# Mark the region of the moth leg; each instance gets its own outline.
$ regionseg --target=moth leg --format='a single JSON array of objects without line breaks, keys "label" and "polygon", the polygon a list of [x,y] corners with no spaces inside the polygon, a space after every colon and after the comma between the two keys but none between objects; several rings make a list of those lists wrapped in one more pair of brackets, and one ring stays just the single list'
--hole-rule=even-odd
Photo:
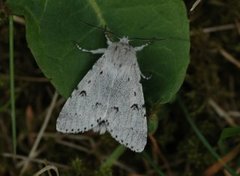
[{"label": "moth leg", "polygon": [[112,44],[112,42],[108,36],[106,31],[105,33],[105,37],[107,40],[107,44],[110,45]]},{"label": "moth leg", "polygon": [[141,71],[139,67],[140,66],[136,67],[135,66],[136,72],[138,75],[140,72],[140,76],[144,79],[148,80],[151,79],[152,75],[152,74],[148,76],[145,76]]},{"label": "moth leg", "polygon": [[112,43],[109,37],[108,36],[109,31],[107,30],[107,26],[105,24],[104,31],[105,37],[107,41],[107,44],[109,45],[113,44]]},{"label": "moth leg", "polygon": [[149,45],[149,43],[147,43],[145,44],[140,46],[134,47],[134,49],[137,53],[137,51],[141,51],[142,49]]},{"label": "moth leg", "polygon": [[106,48],[101,48],[94,50],[88,50],[81,47],[77,44],[76,43],[77,48],[82,51],[84,52],[88,52],[94,54],[103,54],[106,50]]},{"label": "moth leg", "polygon": [[[134,47],[134,50],[137,51],[135,52],[140,51],[144,48],[150,44],[150,43],[150,42],[143,45],[136,47]],[[152,76],[153,75],[147,76],[145,76],[140,70],[141,76],[141,77],[147,80],[149,80]]]},{"label": "moth leg", "polygon": [[152,75],[149,76],[145,76],[141,71],[141,77],[147,80],[151,79]]}]

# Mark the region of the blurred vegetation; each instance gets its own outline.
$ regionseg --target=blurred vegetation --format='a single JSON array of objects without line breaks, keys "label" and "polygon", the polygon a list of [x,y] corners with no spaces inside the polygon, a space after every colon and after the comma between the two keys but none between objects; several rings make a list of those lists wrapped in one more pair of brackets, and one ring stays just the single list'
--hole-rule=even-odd
[{"label": "blurred vegetation", "polygon": [[[222,162],[227,162],[229,167],[236,173],[240,173],[239,142],[239,132],[225,139],[222,143],[218,143],[221,134],[226,127],[234,129],[238,127],[240,123],[240,46],[240,0],[210,0],[201,2],[191,13],[190,10],[195,0],[185,2],[188,9],[191,29],[191,62],[189,66],[185,81],[176,99],[181,99],[181,101],[174,101],[170,104],[148,107],[149,111],[150,132],[147,146],[143,154],[138,154],[119,148],[117,143],[108,134],[100,135],[90,132],[79,135],[61,135],[55,131],[56,118],[65,100],[59,96],[55,104],[50,120],[32,159],[27,164],[24,173],[22,170],[36,138],[44,121],[55,91],[47,79],[43,76],[27,46],[24,25],[19,19],[15,19],[14,25],[15,29],[14,37],[15,45],[15,82],[17,141],[17,157],[12,156],[11,112],[10,107],[9,68],[9,56],[8,19],[2,2],[0,10],[0,51],[1,55],[0,80],[0,175],[20,175],[21,171],[25,175],[32,175],[48,165],[55,165],[61,175],[98,176],[118,175],[122,176],[127,175],[131,176],[144,175],[155,176],[153,175],[186,176],[210,175],[229,176],[228,171],[216,159],[196,133],[190,124],[187,116],[189,116],[200,134],[205,137],[206,141],[218,155],[222,158]],[[44,175],[57,175],[52,170]],[[109,158],[117,161],[115,162],[108,162]],[[186,107],[187,115],[184,111],[182,107]],[[108,163],[103,168],[104,163]]]}]

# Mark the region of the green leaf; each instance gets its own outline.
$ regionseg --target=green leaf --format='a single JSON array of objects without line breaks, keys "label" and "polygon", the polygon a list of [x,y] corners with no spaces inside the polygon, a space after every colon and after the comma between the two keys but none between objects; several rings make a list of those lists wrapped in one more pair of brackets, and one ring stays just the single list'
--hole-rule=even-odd
[{"label": "green leaf", "polygon": [[221,133],[220,137],[218,141],[218,146],[219,144],[220,150],[224,153],[228,152],[227,151],[226,146],[225,148],[224,142],[225,140],[231,137],[239,136],[240,134],[240,128],[239,126],[237,127],[232,127],[224,128]]},{"label": "green leaf", "polygon": [[228,138],[235,136],[239,136],[240,134],[240,127],[230,127],[228,128],[224,128],[220,136],[219,141],[223,141],[227,139]]},{"label": "green leaf", "polygon": [[[8,0],[7,3],[13,14],[24,15],[26,22],[26,33],[29,46],[39,66],[55,87],[64,97],[68,97],[74,88],[94,63],[100,56],[94,56],[90,54],[79,51],[73,43],[73,41],[77,41],[83,48],[90,49],[94,49],[106,47],[106,42],[103,32],[97,28],[83,23],[84,22],[101,27],[107,26],[113,32],[119,36],[138,37],[150,39],[153,38],[160,38],[165,40],[156,41],[142,51],[137,54],[138,60],[143,74],[152,76],[150,80],[143,80],[143,85],[146,99],[152,101],[168,102],[176,93],[182,84],[189,61],[189,26],[184,3],[180,0],[147,0],[133,0],[129,1],[125,0],[60,0]],[[135,46],[145,43],[144,41],[136,40],[131,43]]]}]

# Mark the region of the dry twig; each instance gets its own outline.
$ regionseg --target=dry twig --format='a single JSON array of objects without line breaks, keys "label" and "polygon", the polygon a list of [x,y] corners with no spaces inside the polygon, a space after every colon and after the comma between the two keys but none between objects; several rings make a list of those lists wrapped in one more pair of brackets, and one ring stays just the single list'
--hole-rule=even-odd
[{"label": "dry twig", "polygon": [[202,0],[196,0],[194,4],[192,6],[190,10],[190,12],[191,12],[198,6],[201,1]]},{"label": "dry twig", "polygon": [[70,167],[65,165],[49,161],[45,160],[46,159],[33,158],[29,158],[25,156],[20,155],[16,155],[9,153],[3,153],[2,156],[7,158],[11,158],[25,160],[29,160],[29,161],[41,164],[50,164],[60,168],[66,169],[70,169]]},{"label": "dry twig", "polygon": [[[42,138],[44,132],[47,126],[49,121],[54,108],[57,100],[58,95],[56,91],[53,97],[52,101],[49,107],[45,118],[41,128],[36,139],[30,152],[28,158],[33,158],[35,154],[37,148]],[[21,170],[21,176],[24,173],[27,168],[27,167],[29,163],[29,159],[27,159],[24,164],[22,169]]]},{"label": "dry twig", "polygon": [[209,100],[208,102],[209,104],[221,118],[222,116],[230,126],[236,126],[236,124],[227,112],[220,107],[214,100],[210,99]]},{"label": "dry twig", "polygon": [[221,48],[219,50],[220,53],[225,59],[233,64],[240,69],[240,61],[239,61],[235,58],[229,53],[225,50]]}]

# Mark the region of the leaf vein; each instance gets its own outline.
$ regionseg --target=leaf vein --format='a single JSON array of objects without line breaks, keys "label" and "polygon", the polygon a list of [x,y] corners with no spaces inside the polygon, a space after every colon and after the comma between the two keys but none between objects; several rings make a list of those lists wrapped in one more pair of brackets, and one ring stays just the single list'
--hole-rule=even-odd
[{"label": "leaf vein", "polygon": [[105,26],[106,23],[101,12],[101,10],[95,0],[88,0],[89,3],[95,12],[98,19],[99,19],[100,23],[100,25]]}]

